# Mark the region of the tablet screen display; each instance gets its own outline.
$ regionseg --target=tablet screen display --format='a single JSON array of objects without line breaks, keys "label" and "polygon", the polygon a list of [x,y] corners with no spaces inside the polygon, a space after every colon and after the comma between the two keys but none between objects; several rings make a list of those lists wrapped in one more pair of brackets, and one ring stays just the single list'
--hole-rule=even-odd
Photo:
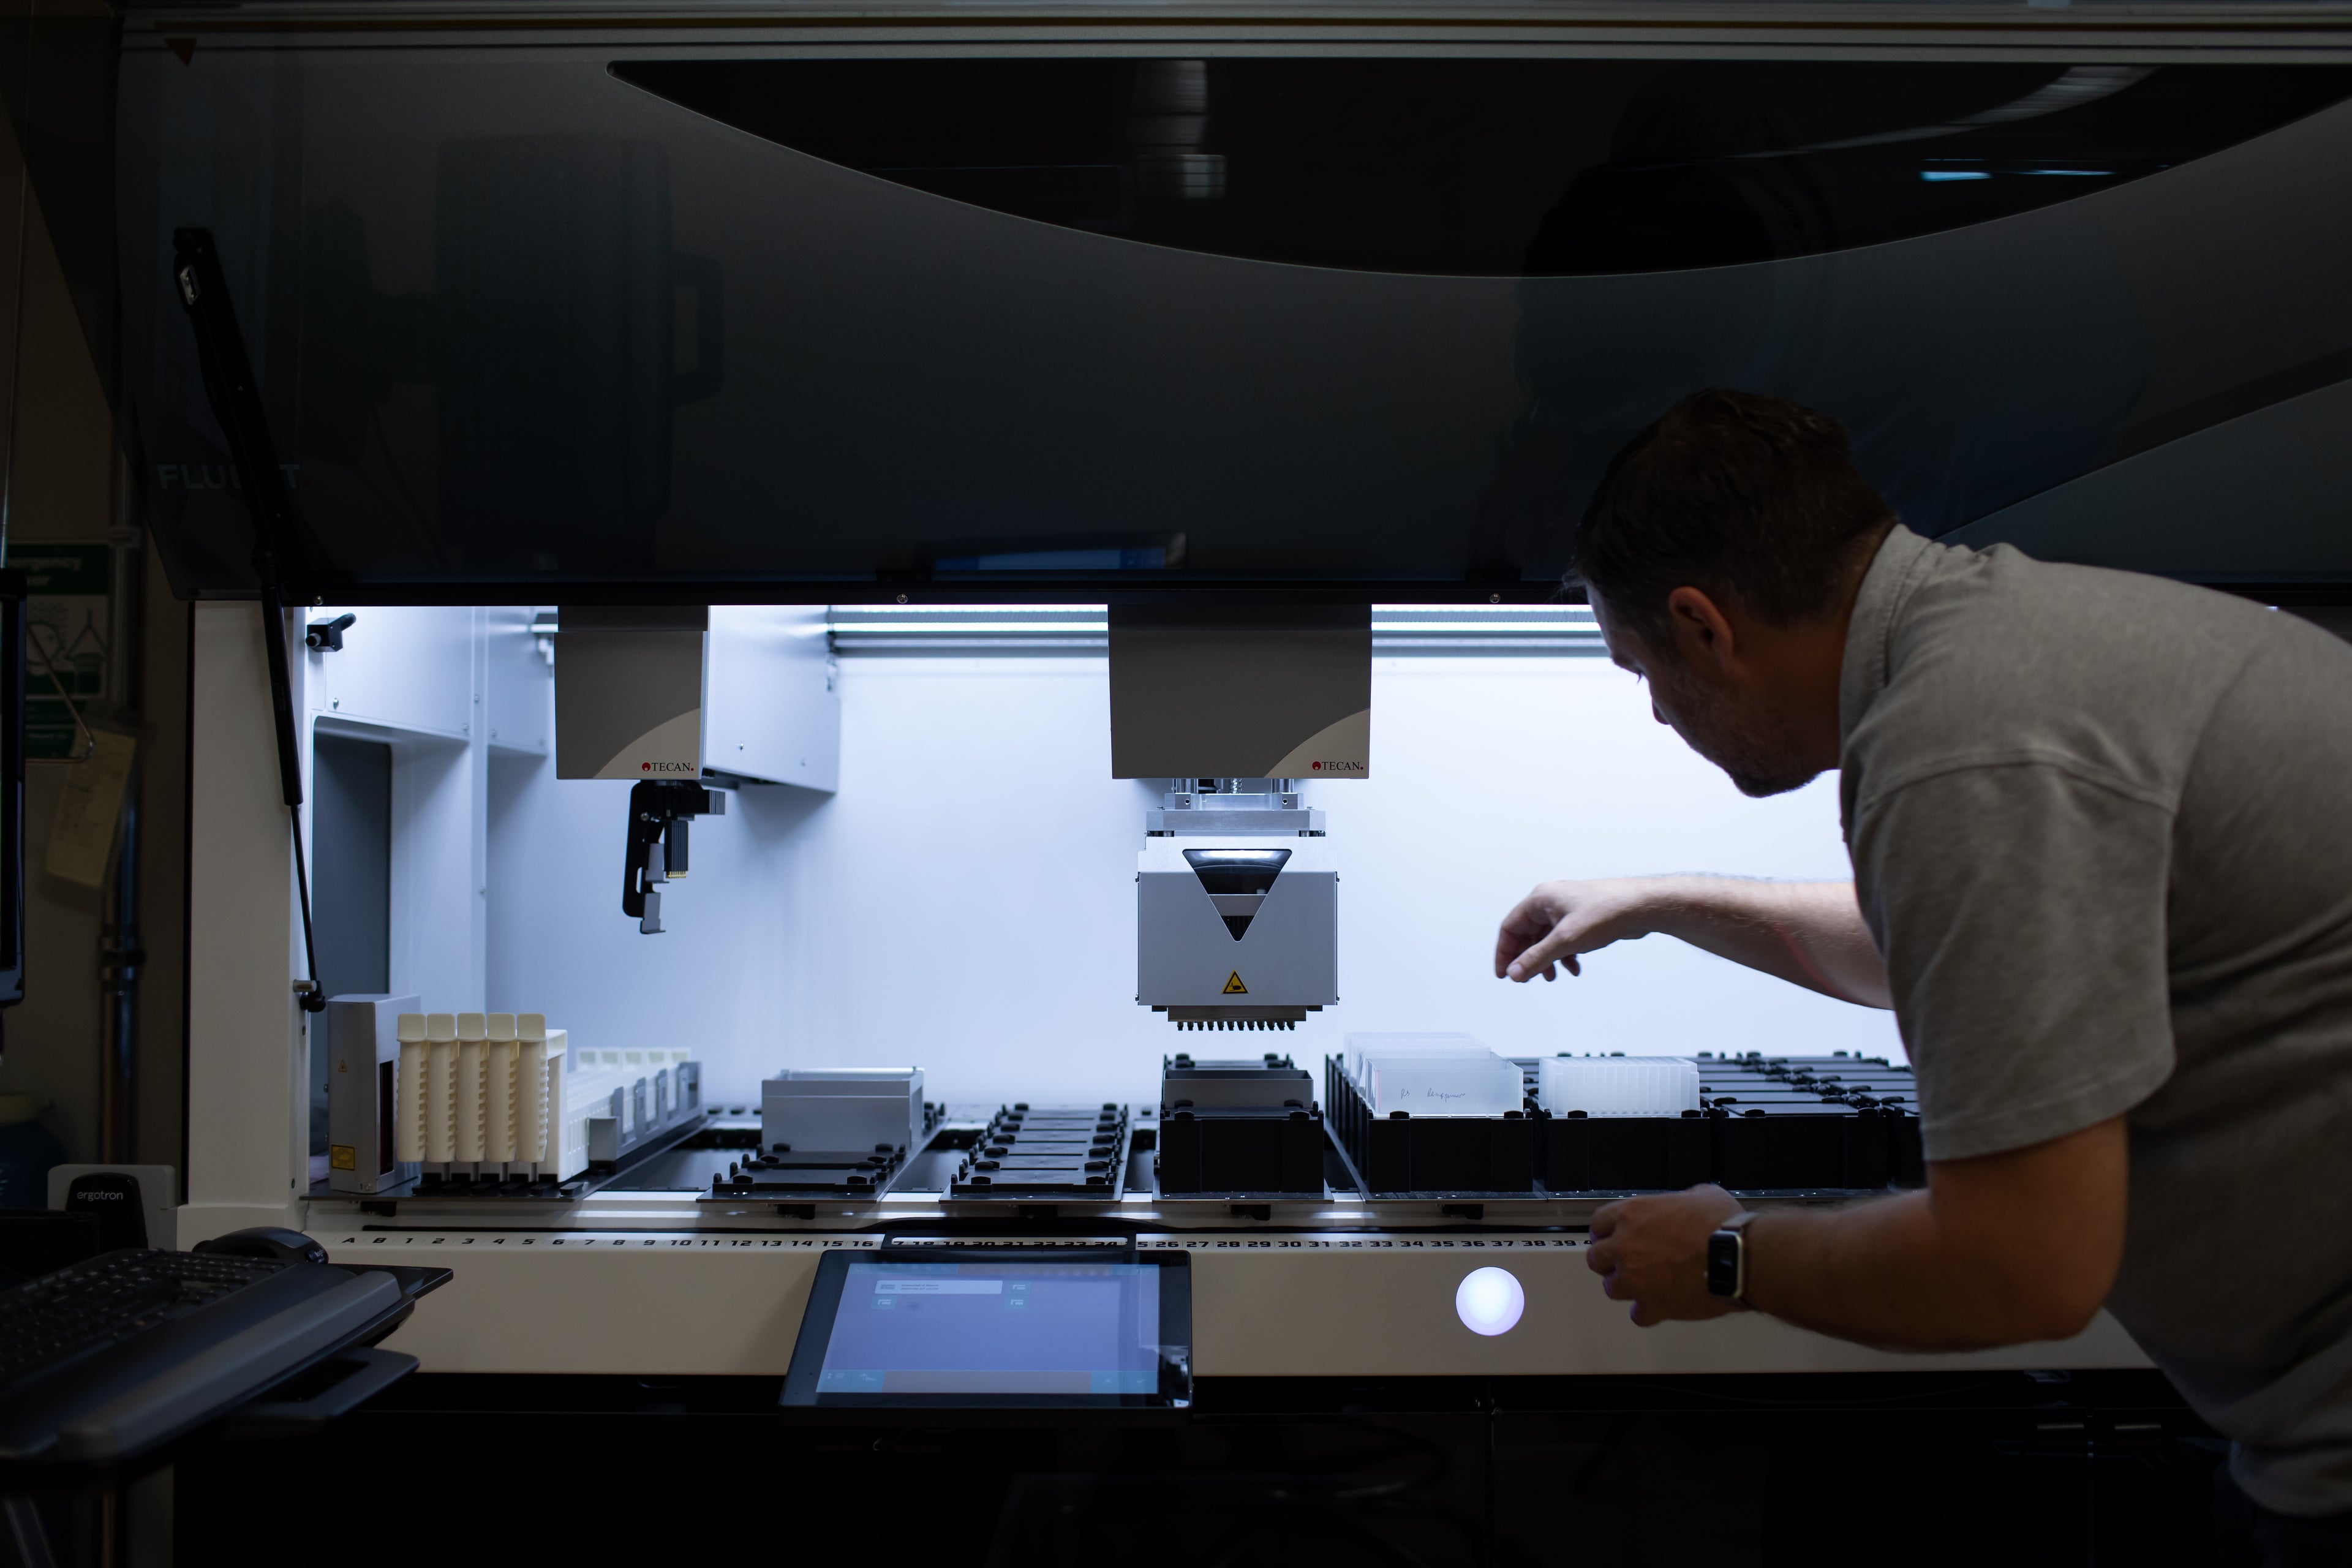
[{"label": "tablet screen display", "polygon": [[932,1398],[950,1401],[1013,1399],[1160,1402],[1166,1373],[1189,1360],[1183,1327],[1163,1311],[1163,1268],[1111,1261],[887,1262],[859,1258],[837,1264],[841,1283],[812,1392],[818,1402]]}]

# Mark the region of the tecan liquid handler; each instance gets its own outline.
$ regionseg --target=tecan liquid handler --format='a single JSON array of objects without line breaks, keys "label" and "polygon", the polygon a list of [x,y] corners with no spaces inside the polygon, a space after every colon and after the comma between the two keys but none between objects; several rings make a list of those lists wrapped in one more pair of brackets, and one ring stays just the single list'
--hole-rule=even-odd
[{"label": "tecan liquid handler", "polygon": [[1146,813],[1146,837],[1138,868],[1138,1003],[1165,1013],[1182,1028],[1287,1028],[1337,1000],[1338,879],[1319,810],[1306,808],[1292,780],[1175,780],[1162,808]]},{"label": "tecan liquid handler", "polygon": [[1370,626],[1369,605],[1211,604],[1179,606],[1113,605],[1108,621],[1113,775],[1169,780],[1161,807],[1148,812],[1138,870],[1138,1000],[1187,1028],[1288,1028],[1337,1000],[1337,876],[1320,811],[1307,808],[1298,788],[1302,778],[1365,780],[1370,775]]}]

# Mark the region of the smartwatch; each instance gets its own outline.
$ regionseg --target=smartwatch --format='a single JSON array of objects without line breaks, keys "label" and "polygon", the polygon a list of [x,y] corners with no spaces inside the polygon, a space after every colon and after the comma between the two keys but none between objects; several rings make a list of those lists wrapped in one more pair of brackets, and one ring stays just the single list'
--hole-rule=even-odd
[{"label": "smartwatch", "polygon": [[1708,1237],[1706,1263],[1706,1288],[1713,1296],[1729,1299],[1735,1306],[1744,1310],[1749,1305],[1744,1298],[1748,1282],[1744,1229],[1757,1215],[1752,1212],[1743,1212],[1729,1218]]}]

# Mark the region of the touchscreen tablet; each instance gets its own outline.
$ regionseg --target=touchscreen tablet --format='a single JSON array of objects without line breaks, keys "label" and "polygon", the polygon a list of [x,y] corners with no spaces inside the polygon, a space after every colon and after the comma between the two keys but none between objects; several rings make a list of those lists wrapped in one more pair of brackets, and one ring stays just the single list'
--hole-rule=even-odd
[{"label": "touchscreen tablet", "polygon": [[916,1261],[841,1249],[823,1258],[783,1390],[782,1404],[824,1406],[1182,1406],[1190,1404],[1191,1328],[1189,1258],[1181,1251],[1082,1260],[1020,1255]]}]

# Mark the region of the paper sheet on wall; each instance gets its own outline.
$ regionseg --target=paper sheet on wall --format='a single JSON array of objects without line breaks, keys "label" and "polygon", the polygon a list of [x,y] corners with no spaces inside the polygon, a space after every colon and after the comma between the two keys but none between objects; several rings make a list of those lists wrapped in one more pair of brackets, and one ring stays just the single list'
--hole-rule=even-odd
[{"label": "paper sheet on wall", "polygon": [[95,889],[103,886],[123,796],[136,746],[133,737],[103,729],[93,729],[94,750],[87,761],[70,768],[59,798],[44,863],[46,871],[65,880]]},{"label": "paper sheet on wall", "polygon": [[100,709],[106,694],[111,548],[104,542],[42,542],[11,540],[5,564],[26,574],[28,590],[25,753],[30,760],[84,762],[83,721]]}]

